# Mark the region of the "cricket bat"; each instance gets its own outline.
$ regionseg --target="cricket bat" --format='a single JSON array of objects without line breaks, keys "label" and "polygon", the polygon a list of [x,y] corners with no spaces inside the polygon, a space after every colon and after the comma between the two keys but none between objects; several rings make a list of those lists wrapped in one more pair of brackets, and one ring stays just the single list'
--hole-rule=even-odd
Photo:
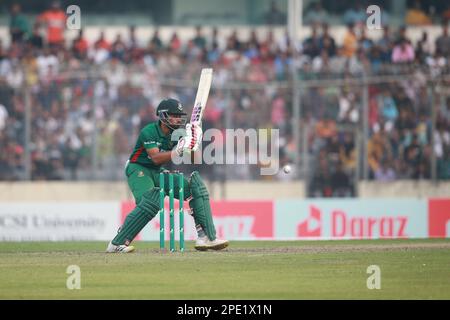
[{"label": "cricket bat", "polygon": [[213,70],[212,68],[202,68],[201,74],[197,91],[193,109],[191,116],[190,123],[194,124],[198,124],[200,127],[207,101],[212,82]]}]

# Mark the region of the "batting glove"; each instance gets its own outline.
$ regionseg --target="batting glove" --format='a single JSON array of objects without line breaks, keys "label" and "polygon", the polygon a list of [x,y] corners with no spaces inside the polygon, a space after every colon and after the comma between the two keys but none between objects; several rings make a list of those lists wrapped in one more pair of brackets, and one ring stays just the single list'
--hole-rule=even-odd
[{"label": "batting glove", "polygon": [[198,150],[202,140],[203,133],[202,129],[198,124],[194,124],[188,123],[186,126],[186,132],[188,137],[191,137],[191,149],[194,151]]},{"label": "batting glove", "polygon": [[192,145],[192,140],[190,137],[186,136],[184,137],[182,137],[178,142],[175,150],[178,156],[181,157],[182,157],[185,152],[189,152],[192,150],[191,143]]}]

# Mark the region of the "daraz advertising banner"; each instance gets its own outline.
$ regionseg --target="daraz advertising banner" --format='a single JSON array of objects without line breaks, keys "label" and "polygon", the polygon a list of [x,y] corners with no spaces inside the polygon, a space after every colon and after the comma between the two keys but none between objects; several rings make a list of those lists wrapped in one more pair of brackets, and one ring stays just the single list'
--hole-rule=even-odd
[{"label": "daraz advertising banner", "polygon": [[[346,239],[418,238],[439,237],[450,237],[450,199],[310,199],[304,200],[294,199],[274,201],[212,201],[211,205],[216,229],[218,237],[235,240]],[[135,207],[134,202],[44,202],[26,203],[16,202],[0,203],[0,241],[45,241],[90,240],[108,241],[112,239],[128,213]],[[159,216],[156,216],[143,230],[135,240],[154,241],[159,240]],[[196,236],[194,221],[185,202],[185,240],[194,240]],[[178,202],[175,200],[175,233],[178,240]],[[169,207],[166,201],[166,239],[169,239]]]},{"label": "daraz advertising banner", "polygon": [[277,238],[296,239],[363,239],[394,238],[426,238],[428,235],[427,200],[403,200],[373,199],[360,201],[350,200],[307,200],[303,201],[297,200],[276,202],[275,234]]},{"label": "daraz advertising banner", "polygon": [[[450,237],[450,199],[313,199],[303,200],[294,200],[262,201],[212,201],[211,205],[218,237],[233,240],[284,240],[299,239],[303,240],[350,239],[416,238],[439,237]],[[159,220],[157,216],[143,231],[140,236],[142,240],[159,240]],[[196,233],[192,217],[185,215],[185,239],[192,240],[196,238]],[[123,212],[123,220],[134,204],[129,202],[128,207]],[[168,214],[167,212],[165,223],[167,230],[168,222]],[[167,202],[164,210],[169,211]],[[176,230],[178,230],[178,222],[176,218]]]}]

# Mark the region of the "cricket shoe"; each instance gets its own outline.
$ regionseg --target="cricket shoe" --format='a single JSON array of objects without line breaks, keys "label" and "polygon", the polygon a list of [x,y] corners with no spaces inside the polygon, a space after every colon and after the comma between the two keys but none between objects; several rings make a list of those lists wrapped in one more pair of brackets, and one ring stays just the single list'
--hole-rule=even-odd
[{"label": "cricket shoe", "polygon": [[200,251],[213,250],[221,250],[229,246],[229,241],[227,240],[220,239],[216,239],[212,241],[208,239],[208,237],[204,236],[206,237],[201,237],[196,240],[195,249]]},{"label": "cricket shoe", "polygon": [[110,242],[106,250],[106,253],[130,253],[134,251],[135,249],[135,247],[133,246],[121,245],[115,245]]}]

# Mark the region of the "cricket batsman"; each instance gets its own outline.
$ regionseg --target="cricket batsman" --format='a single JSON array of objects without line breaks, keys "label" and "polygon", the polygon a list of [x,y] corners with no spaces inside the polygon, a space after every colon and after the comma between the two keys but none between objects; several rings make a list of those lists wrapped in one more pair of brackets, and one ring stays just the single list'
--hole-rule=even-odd
[{"label": "cricket batsman", "polygon": [[[161,101],[156,110],[159,121],[148,124],[141,130],[135,147],[125,167],[128,185],[135,199],[136,207],[127,216],[117,234],[107,247],[106,252],[111,253],[128,253],[136,250],[130,244],[136,236],[152,218],[156,216],[159,211],[159,173],[165,170],[162,166],[170,161],[174,155],[180,157],[185,153],[189,153],[197,151],[201,143],[203,133],[201,127],[196,124],[187,123],[187,116],[180,102],[175,99],[166,99]],[[196,250],[220,250],[228,247],[229,241],[217,239],[210,206],[208,190],[198,172],[194,171],[188,179],[184,177],[185,197],[189,204],[195,223],[198,236],[195,246]],[[186,127],[186,134],[177,142],[171,140],[171,136],[174,130]],[[174,198],[179,199],[177,174],[174,174]],[[164,192],[168,194],[170,188],[166,187]],[[165,180],[165,186],[170,185]],[[168,179],[167,174],[164,179]]]}]

